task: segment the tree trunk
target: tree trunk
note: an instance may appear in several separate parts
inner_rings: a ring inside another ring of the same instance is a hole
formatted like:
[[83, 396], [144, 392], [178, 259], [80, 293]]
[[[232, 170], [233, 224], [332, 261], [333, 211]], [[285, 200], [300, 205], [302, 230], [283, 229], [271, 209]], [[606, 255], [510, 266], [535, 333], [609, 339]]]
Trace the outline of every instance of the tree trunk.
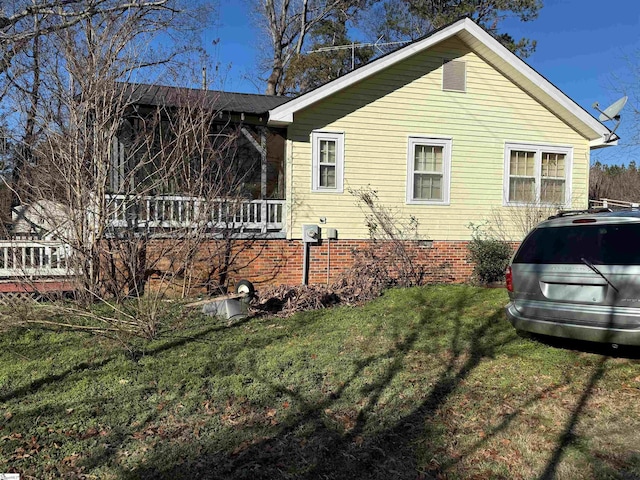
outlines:
[[274, 56], [273, 65], [272, 71], [267, 81], [266, 95], [283, 95], [280, 92], [282, 83], [283, 75], [283, 70], [282, 61], [280, 57]]

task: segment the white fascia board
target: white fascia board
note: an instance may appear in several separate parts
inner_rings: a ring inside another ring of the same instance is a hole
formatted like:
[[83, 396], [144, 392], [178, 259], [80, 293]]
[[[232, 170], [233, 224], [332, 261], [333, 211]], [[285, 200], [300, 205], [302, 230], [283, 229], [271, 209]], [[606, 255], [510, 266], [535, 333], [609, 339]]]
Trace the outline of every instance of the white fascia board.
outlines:
[[294, 113], [322, 99], [372, 75], [392, 65], [450, 37], [455, 35], [465, 27], [470, 20], [462, 19], [424, 39], [409, 45], [355, 70], [306, 94], [300, 96], [274, 109], [269, 111], [269, 125], [280, 126], [292, 123]]
[[591, 140], [589, 146], [590, 144], [590, 149], [596, 149], [605, 148], [610, 146], [614, 146], [618, 145], [618, 142], [619, 138], [614, 139], [616, 140], [608, 141], [607, 143], [605, 136], [592, 140]]
[[532, 82], [545, 93], [555, 101], [566, 109], [573, 115], [594, 131], [601, 138], [592, 141], [597, 142], [611, 132], [608, 128], [583, 109], [574, 101], [559, 89], [522, 60], [510, 51], [483, 29], [474, 22], [470, 21], [465, 26], [466, 31], [488, 47], [492, 52], [519, 72]]

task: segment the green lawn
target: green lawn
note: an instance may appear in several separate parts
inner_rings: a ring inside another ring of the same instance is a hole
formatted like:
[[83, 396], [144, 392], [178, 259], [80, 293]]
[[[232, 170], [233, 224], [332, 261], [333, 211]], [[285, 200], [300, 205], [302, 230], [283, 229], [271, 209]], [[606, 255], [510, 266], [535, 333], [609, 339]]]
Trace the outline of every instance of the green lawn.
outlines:
[[42, 329], [14, 330], [0, 336], [0, 472], [21, 472], [24, 478], [204, 478], [249, 479], [298, 478], [421, 479], [640, 478], [640, 364], [634, 359], [606, 357], [607, 349], [589, 353], [518, 337], [502, 314], [507, 298], [504, 290], [454, 286], [389, 290], [383, 297], [360, 308], [344, 307], [300, 314], [288, 319], [253, 319], [230, 326], [196, 316], [179, 318], [172, 332], [148, 345], [144, 354], [133, 357], [112, 341], [87, 334]]

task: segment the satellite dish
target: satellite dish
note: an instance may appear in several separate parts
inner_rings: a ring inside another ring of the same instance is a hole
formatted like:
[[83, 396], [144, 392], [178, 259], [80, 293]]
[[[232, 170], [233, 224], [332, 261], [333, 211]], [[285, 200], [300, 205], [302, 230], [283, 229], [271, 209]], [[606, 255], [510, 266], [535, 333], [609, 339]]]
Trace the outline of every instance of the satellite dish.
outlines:
[[600, 112], [599, 120], [600, 122], [613, 121], [617, 122], [615, 126], [607, 136], [606, 142], [610, 142], [616, 131], [621, 122], [620, 113], [623, 108], [627, 102], [628, 98], [627, 96], [624, 96], [602, 111], [599, 107], [598, 101], [593, 104], [593, 108]]
[[609, 120], [619, 120], [619, 116], [620, 112], [627, 102], [628, 98], [626, 95], [612, 104], [603, 111], [598, 108], [598, 104], [597, 101], [594, 105], [594, 108], [601, 112], [599, 119], [602, 123]]

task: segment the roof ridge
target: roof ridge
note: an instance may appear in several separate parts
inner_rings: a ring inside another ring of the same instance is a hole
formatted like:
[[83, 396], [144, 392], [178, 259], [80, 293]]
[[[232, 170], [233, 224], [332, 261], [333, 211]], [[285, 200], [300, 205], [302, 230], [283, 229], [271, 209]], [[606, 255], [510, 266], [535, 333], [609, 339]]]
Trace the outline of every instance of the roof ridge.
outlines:
[[119, 81], [115, 83], [125, 86], [140, 87], [176, 89], [187, 90], [196, 92], [217, 93], [222, 93], [234, 95], [244, 95], [261, 97], [272, 98], [281, 98], [289, 100], [293, 97], [280, 96], [278, 95], [270, 95], [258, 93], [227, 91], [229, 90], [208, 89], [204, 90], [200, 88], [182, 86], [168, 85], [157, 83], [135, 82]]

